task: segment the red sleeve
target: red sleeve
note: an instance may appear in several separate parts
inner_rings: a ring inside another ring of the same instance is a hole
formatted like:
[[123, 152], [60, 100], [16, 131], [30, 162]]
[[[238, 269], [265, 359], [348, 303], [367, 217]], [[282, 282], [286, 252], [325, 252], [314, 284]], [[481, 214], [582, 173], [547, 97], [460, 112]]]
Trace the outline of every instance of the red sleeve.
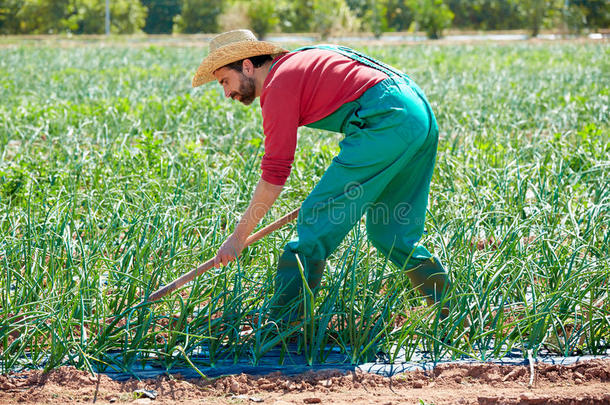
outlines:
[[298, 96], [284, 88], [272, 87], [267, 89], [264, 101], [261, 105], [263, 120], [263, 128], [265, 136], [265, 152], [261, 163], [262, 179], [276, 185], [283, 185], [290, 174], [297, 143], [297, 130], [299, 123], [299, 107]]

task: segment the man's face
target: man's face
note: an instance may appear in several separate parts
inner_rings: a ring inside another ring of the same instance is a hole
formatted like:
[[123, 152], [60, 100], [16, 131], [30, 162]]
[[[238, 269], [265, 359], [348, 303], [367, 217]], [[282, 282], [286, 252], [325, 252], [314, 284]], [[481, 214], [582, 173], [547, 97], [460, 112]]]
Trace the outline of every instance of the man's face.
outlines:
[[247, 76], [243, 73], [226, 67], [222, 67], [214, 72], [214, 75], [218, 81], [224, 88], [225, 97], [229, 97], [239, 101], [246, 105], [250, 105], [256, 97], [255, 92], [255, 83], [253, 78]]

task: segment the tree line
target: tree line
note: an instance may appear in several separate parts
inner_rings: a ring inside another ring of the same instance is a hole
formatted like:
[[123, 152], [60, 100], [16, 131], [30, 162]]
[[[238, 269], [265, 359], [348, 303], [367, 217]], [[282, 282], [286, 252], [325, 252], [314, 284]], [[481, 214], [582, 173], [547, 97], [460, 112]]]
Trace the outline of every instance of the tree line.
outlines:
[[[231, 29], [249, 27], [261, 38], [272, 32], [314, 32], [325, 38], [332, 35], [357, 32], [371, 32], [378, 36], [385, 32], [400, 31], [423, 31], [431, 38], [438, 38], [448, 28], [484, 30], [528, 29], [534, 37], [544, 28], [561, 29], [575, 34], [610, 27], [610, 0], [339, 0], [109, 0], [112, 33], [119, 34], [145, 33], [152, 34], [191, 33], [213, 33]], [[0, 34], [56, 34], [60, 33], [93, 34], [104, 33], [106, 0], [0, 0]]]

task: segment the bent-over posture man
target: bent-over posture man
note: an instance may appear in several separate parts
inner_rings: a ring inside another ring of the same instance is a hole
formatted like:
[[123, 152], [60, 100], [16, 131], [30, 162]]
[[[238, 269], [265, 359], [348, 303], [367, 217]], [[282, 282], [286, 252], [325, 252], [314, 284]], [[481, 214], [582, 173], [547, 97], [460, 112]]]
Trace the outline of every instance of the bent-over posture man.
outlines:
[[210, 42], [210, 52], [198, 68], [192, 83], [195, 87], [216, 79], [223, 87], [226, 96], [248, 105], [260, 96], [265, 138], [265, 151], [261, 164], [262, 174], [248, 207], [232, 233], [221, 246], [215, 258], [215, 266], [225, 265], [241, 254], [247, 238], [278, 197], [290, 172], [297, 143], [297, 127], [304, 126], [344, 133], [339, 153], [301, 206], [297, 227], [298, 238], [287, 243], [278, 263], [272, 312], [278, 312], [301, 293], [302, 283], [297, 256], [302, 264], [310, 288], [314, 290], [320, 283], [327, 259], [362, 216], [367, 213], [366, 229], [369, 240], [398, 267], [406, 270], [413, 285], [432, 303], [439, 300], [448, 283], [448, 277], [439, 260], [431, 255], [425, 247], [417, 244], [423, 232], [427, 202], [438, 142], [438, 128], [433, 112], [421, 89], [404, 73], [346, 47], [326, 45], [304, 47], [290, 52], [272, 43], [257, 40], [249, 30], [237, 30], [218, 35]]

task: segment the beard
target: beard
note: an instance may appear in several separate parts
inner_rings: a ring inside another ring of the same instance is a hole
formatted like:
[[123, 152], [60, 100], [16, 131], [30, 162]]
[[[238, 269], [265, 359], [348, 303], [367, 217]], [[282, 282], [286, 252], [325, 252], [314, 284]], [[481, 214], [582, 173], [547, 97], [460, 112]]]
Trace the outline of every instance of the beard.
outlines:
[[230, 94], [230, 98], [234, 99], [239, 96], [238, 102], [239, 101], [245, 105], [249, 105], [253, 102], [256, 97], [255, 92], [255, 84], [254, 79], [246, 76], [242, 73], [240, 78], [240, 82], [239, 91], [235, 91]]

